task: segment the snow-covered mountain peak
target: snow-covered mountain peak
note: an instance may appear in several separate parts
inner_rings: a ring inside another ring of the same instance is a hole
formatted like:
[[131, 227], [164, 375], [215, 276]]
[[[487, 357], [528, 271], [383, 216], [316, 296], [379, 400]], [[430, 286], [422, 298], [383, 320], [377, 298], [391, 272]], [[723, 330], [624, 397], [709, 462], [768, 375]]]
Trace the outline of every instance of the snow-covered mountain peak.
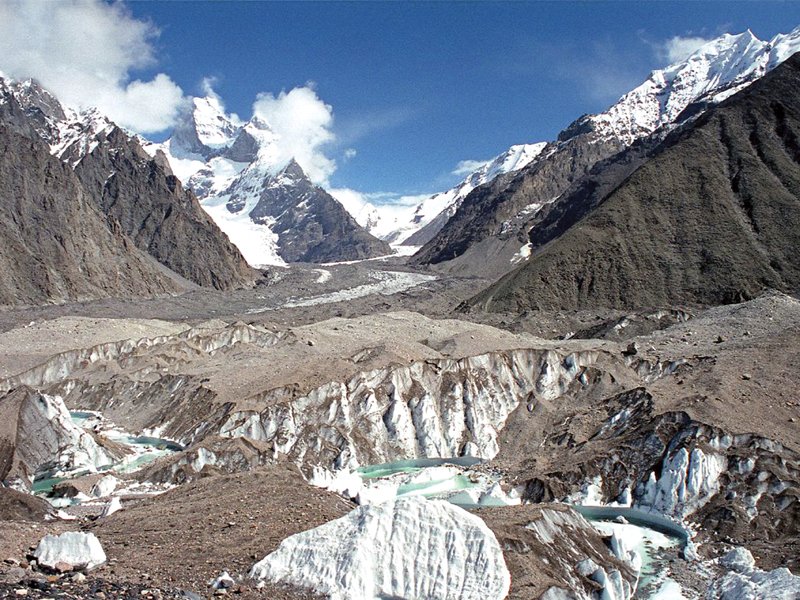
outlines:
[[[739, 34], [725, 34], [703, 45], [685, 60], [671, 64], [664, 69], [653, 71], [646, 81], [625, 95], [606, 112], [581, 119], [578, 123], [587, 121], [592, 124], [591, 128], [603, 136], [615, 137], [627, 144], [652, 133], [664, 125], [675, 123], [680, 115], [690, 104], [700, 101], [714, 103], [723, 100], [761, 76], [800, 49], [800, 27], [790, 33], [778, 35], [769, 42], [761, 41], [749, 30]], [[581, 133], [582, 128], [570, 127]]]
[[204, 97], [195, 97], [191, 100], [175, 128], [167, 145], [168, 154], [184, 159], [197, 155], [206, 158], [210, 158], [226, 148], [233, 144], [241, 124], [233, 117], [225, 113], [223, 104], [216, 95], [211, 94]]
[[35, 129], [38, 135], [50, 145], [50, 153], [75, 167], [85, 155], [93, 151], [114, 130], [119, 128], [95, 107], [79, 111], [62, 106], [58, 99], [33, 79], [17, 81], [0, 77], [0, 104], [7, 102], [12, 97], [27, 116], [27, 124]]
[[220, 100], [215, 94], [200, 98], [196, 97], [192, 100], [194, 109], [192, 114], [196, 129], [197, 135], [201, 143], [209, 148], [216, 149], [227, 147], [232, 143], [241, 123], [236, 123], [232, 117], [226, 113]]
[[508, 150], [489, 161], [472, 173], [468, 175], [462, 183], [457, 187], [464, 190], [471, 185], [470, 191], [476, 187], [494, 179], [499, 175], [521, 169], [538, 156], [546, 146], [546, 141], [541, 143], [512, 145]]
[[793, 54], [800, 51], [800, 26], [787, 34], [778, 34], [769, 42], [770, 50], [770, 57], [767, 66], [767, 70], [770, 70], [787, 59]]
[[302, 181], [310, 183], [310, 181], [300, 165], [299, 165], [293, 157], [287, 164], [274, 175], [267, 185], [268, 188], [287, 187], [295, 186]]

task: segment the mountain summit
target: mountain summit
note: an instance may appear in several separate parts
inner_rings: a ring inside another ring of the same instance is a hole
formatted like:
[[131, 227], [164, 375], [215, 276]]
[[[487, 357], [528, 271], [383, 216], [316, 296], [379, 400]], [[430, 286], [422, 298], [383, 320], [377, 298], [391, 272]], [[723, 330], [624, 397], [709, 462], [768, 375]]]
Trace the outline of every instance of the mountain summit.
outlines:
[[0, 245], [7, 250], [0, 258], [8, 282], [0, 292], [0, 303], [10, 304], [64, 301], [118, 295], [129, 296], [182, 291], [198, 285], [226, 290], [252, 283], [256, 276], [236, 250], [202, 210], [193, 194], [185, 190], [158, 153], [153, 159], [143, 151], [138, 141], [94, 109], [79, 113], [63, 107], [53, 95], [32, 80], [18, 82], [0, 79], [0, 144], [4, 148], [0, 192], [6, 214], [0, 234]]
[[240, 250], [251, 265], [281, 265], [287, 262], [311, 262], [357, 260], [392, 254], [389, 245], [369, 234], [355, 221], [335, 198], [314, 185], [294, 158], [287, 163], [281, 157], [278, 147], [279, 137], [264, 120], [256, 116], [244, 124], [226, 113], [216, 95], [192, 99], [191, 107], [166, 143], [145, 146], [151, 154], [163, 151], [175, 173], [197, 194], [203, 207]]
[[587, 174], [594, 165], [625, 149], [637, 141], [652, 135], [664, 135], [673, 127], [697, 115], [752, 83], [800, 49], [800, 27], [786, 35], [779, 35], [767, 42], [759, 40], [749, 31], [738, 35], [724, 35], [704, 45], [685, 60], [653, 72], [647, 80], [625, 95], [605, 112], [580, 118], [571, 124], [528, 165], [509, 181], [504, 179], [476, 189], [467, 197], [439, 234], [415, 255], [414, 262], [418, 264], [444, 263], [451, 270], [493, 274], [510, 270], [514, 264], [529, 255], [528, 236], [531, 221], [543, 207], [556, 201], [575, 182]]

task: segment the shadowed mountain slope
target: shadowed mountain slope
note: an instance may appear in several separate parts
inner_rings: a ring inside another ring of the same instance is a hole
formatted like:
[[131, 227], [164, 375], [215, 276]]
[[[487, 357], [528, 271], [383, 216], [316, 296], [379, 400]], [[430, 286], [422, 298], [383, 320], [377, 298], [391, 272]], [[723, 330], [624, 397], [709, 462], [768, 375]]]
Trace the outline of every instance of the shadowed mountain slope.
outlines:
[[[795, 259], [800, 245], [800, 109], [800, 56], [796, 55], [768, 75], [667, 138], [646, 162], [604, 197], [592, 201], [600, 205], [536, 253], [526, 263], [471, 300], [470, 305], [492, 310], [523, 310], [533, 308], [633, 307], [688, 303], [717, 304], [752, 298], [765, 288], [793, 291], [800, 287], [800, 266]], [[574, 203], [585, 203], [586, 186], [575, 195]], [[625, 165], [617, 162], [610, 167], [625, 177]], [[567, 208], [571, 203], [568, 197], [559, 202]]]
[[85, 191], [70, 167], [50, 154], [46, 145], [37, 138], [28, 138], [13, 132], [0, 123], [0, 273], [0, 304], [36, 304], [121, 295], [151, 295], [185, 290], [190, 286], [135, 246], [116, 221], [108, 222]]

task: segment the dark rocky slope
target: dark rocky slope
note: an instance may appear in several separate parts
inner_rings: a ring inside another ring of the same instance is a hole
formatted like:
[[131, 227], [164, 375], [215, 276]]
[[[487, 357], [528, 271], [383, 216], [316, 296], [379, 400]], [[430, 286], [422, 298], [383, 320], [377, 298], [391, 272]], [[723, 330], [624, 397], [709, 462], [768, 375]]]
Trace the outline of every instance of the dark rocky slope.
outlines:
[[477, 273], [497, 273], [496, 268], [507, 270], [511, 268], [509, 251], [505, 253], [500, 261], [492, 261], [490, 270], [484, 271], [470, 267], [469, 263], [485, 264], [486, 245], [497, 246], [508, 245], [512, 252], [526, 242], [520, 227], [524, 222], [515, 223], [526, 207], [546, 203], [558, 197], [572, 184], [584, 176], [595, 163], [614, 155], [626, 147], [624, 142], [612, 136], [599, 134], [589, 127], [583, 129], [572, 127], [562, 132], [558, 142], [551, 145], [542, 152], [542, 158], [518, 172], [502, 176], [472, 191], [438, 234], [414, 255], [411, 262], [418, 265], [435, 264], [462, 258], [452, 265], [457, 270], [472, 270]]
[[[668, 137], [646, 162], [609, 193], [591, 198], [591, 185], [578, 188], [574, 197], [560, 200], [561, 211], [587, 204], [587, 193], [596, 208], [559, 236], [571, 219], [551, 219], [549, 234], [556, 238], [533, 255], [527, 263], [472, 299], [469, 304], [491, 310], [523, 310], [532, 308], [627, 307], [669, 305], [685, 303], [717, 304], [752, 298], [765, 288], [793, 291], [800, 287], [800, 267], [795, 260], [800, 240], [800, 140], [800, 57], [796, 56], [758, 82]], [[626, 164], [618, 162], [611, 166], [620, 178], [625, 176]]]
[[[238, 251], [205, 213], [192, 193], [184, 190], [170, 171], [163, 156], [151, 158], [142, 149], [138, 141], [95, 111], [78, 114], [65, 110], [53, 96], [34, 81], [12, 82], [0, 78], [0, 124], [18, 139], [7, 147], [6, 154], [17, 153], [18, 157], [4, 156], [4, 160], [15, 161], [14, 177], [34, 179], [26, 170], [33, 172], [42, 167], [39, 163], [49, 162], [52, 171], [59, 160], [64, 163], [63, 174], [38, 180], [55, 194], [61, 184], [68, 188], [64, 195], [71, 197], [79, 191], [84, 202], [91, 205], [114, 237], [126, 237], [125, 252], [137, 248], [152, 257], [150, 269], [162, 273], [160, 279], [173, 280], [185, 279], [202, 286], [230, 289], [251, 284], [257, 277]], [[105, 281], [96, 283], [94, 272], [87, 280], [100, 291], [92, 292], [87, 288], [65, 295], [6, 298], [5, 303], [41, 302], [115, 295], [151, 295], [156, 292], [186, 289], [186, 283], [152, 285], [154, 277], [121, 270], [123, 263], [116, 260], [114, 270], [120, 280], [143, 280], [133, 288], [123, 283], [116, 290]], [[58, 230], [59, 219], [50, 217], [46, 233], [67, 239], [76, 239], [74, 230]], [[8, 223], [27, 219], [24, 206], [36, 199], [29, 195], [16, 199], [18, 215]], [[8, 179], [2, 182], [7, 191], [18, 183]], [[55, 259], [32, 248], [32, 252], [50, 260]], [[49, 153], [58, 156], [50, 162], [44, 155]], [[72, 221], [61, 214], [63, 224]], [[70, 202], [59, 205], [68, 210]], [[76, 256], [68, 255], [67, 260], [77, 260]], [[107, 234], [98, 234], [101, 242]], [[35, 161], [29, 167], [25, 160]]]
[[144, 151], [136, 140], [127, 136], [121, 129], [115, 128], [106, 136], [104, 141], [76, 165], [75, 173], [109, 219], [118, 221], [124, 232], [132, 238], [137, 246], [180, 275], [202, 286], [225, 290], [240, 287], [254, 281], [255, 275], [237, 249], [203, 210], [193, 193], [184, 189], [178, 178], [165, 168], [166, 164], [160, 157], [152, 158]]
[[272, 222], [271, 230], [279, 235], [278, 253], [286, 262], [327, 262], [356, 260], [392, 254], [392, 250], [387, 243], [376, 238], [360, 227], [341, 204], [320, 187], [314, 186], [297, 163], [293, 159], [286, 167], [265, 184], [258, 203], [250, 213], [250, 219], [257, 223]]
[[150, 295], [180, 291], [190, 286], [136, 247], [115, 220], [109, 221], [98, 209], [67, 164], [50, 155], [47, 146], [37, 138], [28, 138], [13, 132], [0, 123], [0, 273], [0, 304], [36, 304], [79, 300], [116, 295]]

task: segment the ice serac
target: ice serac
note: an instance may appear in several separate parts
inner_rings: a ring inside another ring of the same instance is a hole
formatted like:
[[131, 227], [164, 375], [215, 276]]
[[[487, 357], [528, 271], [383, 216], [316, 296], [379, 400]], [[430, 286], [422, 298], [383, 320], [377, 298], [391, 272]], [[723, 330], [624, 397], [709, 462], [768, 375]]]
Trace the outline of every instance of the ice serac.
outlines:
[[549, 401], [557, 399], [574, 386], [579, 386], [582, 369], [596, 360], [597, 352], [586, 352], [563, 355], [555, 351], [513, 350], [485, 354], [459, 359], [428, 360], [359, 373], [345, 381], [325, 384], [290, 402], [269, 402], [270, 395], [280, 398], [285, 392], [275, 389], [261, 400], [268, 405], [262, 410], [232, 411], [220, 428], [221, 435], [232, 437], [241, 436], [272, 444], [275, 450], [301, 464], [337, 469], [416, 458], [468, 456], [491, 459], [498, 453], [498, 435], [508, 417], [526, 398], [533, 397]]
[[694, 512], [719, 492], [720, 486], [719, 478], [727, 470], [728, 461], [726, 456], [712, 452], [708, 453], [696, 447], [690, 451], [685, 448], [681, 448], [663, 461], [660, 478], [652, 472], [636, 504], [648, 507], [660, 513], [682, 518]]
[[19, 489], [29, 489], [36, 476], [60, 472], [65, 473], [83, 470], [95, 471], [102, 467], [113, 464], [118, 460], [111, 452], [100, 446], [90, 434], [73, 424], [68, 411], [60, 398], [37, 393], [27, 387], [20, 387], [0, 397], [0, 416], [6, 425], [6, 433], [0, 436], [0, 480]]
[[333, 600], [381, 598], [436, 598], [444, 600], [485, 600], [505, 598], [511, 584], [501, 548], [492, 532], [480, 518], [446, 502], [416, 498], [406, 498], [373, 506], [359, 507], [344, 517], [285, 539], [275, 551], [253, 566], [249, 575], [255, 579], [291, 584], [326, 595]]
[[474, 265], [482, 262], [490, 273], [511, 269], [510, 259], [527, 243], [533, 220], [542, 208], [556, 201], [575, 182], [590, 172], [593, 166], [630, 146], [636, 141], [652, 135], [660, 136], [678, 124], [692, 118], [758, 79], [800, 49], [800, 28], [787, 35], [779, 35], [769, 42], [759, 41], [749, 31], [739, 35], [725, 35], [704, 45], [684, 61], [653, 72], [645, 82], [625, 95], [605, 112], [581, 117], [571, 124], [512, 180], [499, 179], [493, 184], [477, 188], [466, 198], [442, 231], [419, 251], [414, 260], [420, 264], [447, 263], [448, 268], [460, 271], [476, 270]]
[[754, 598], [768, 598], [772, 600], [794, 600], [800, 596], [800, 577], [793, 575], [787, 568], [778, 568], [771, 571], [765, 571], [754, 567], [754, 560], [750, 552], [738, 546], [726, 554], [719, 561], [722, 566], [730, 570], [711, 584], [706, 597], [712, 600], [748, 600]]

